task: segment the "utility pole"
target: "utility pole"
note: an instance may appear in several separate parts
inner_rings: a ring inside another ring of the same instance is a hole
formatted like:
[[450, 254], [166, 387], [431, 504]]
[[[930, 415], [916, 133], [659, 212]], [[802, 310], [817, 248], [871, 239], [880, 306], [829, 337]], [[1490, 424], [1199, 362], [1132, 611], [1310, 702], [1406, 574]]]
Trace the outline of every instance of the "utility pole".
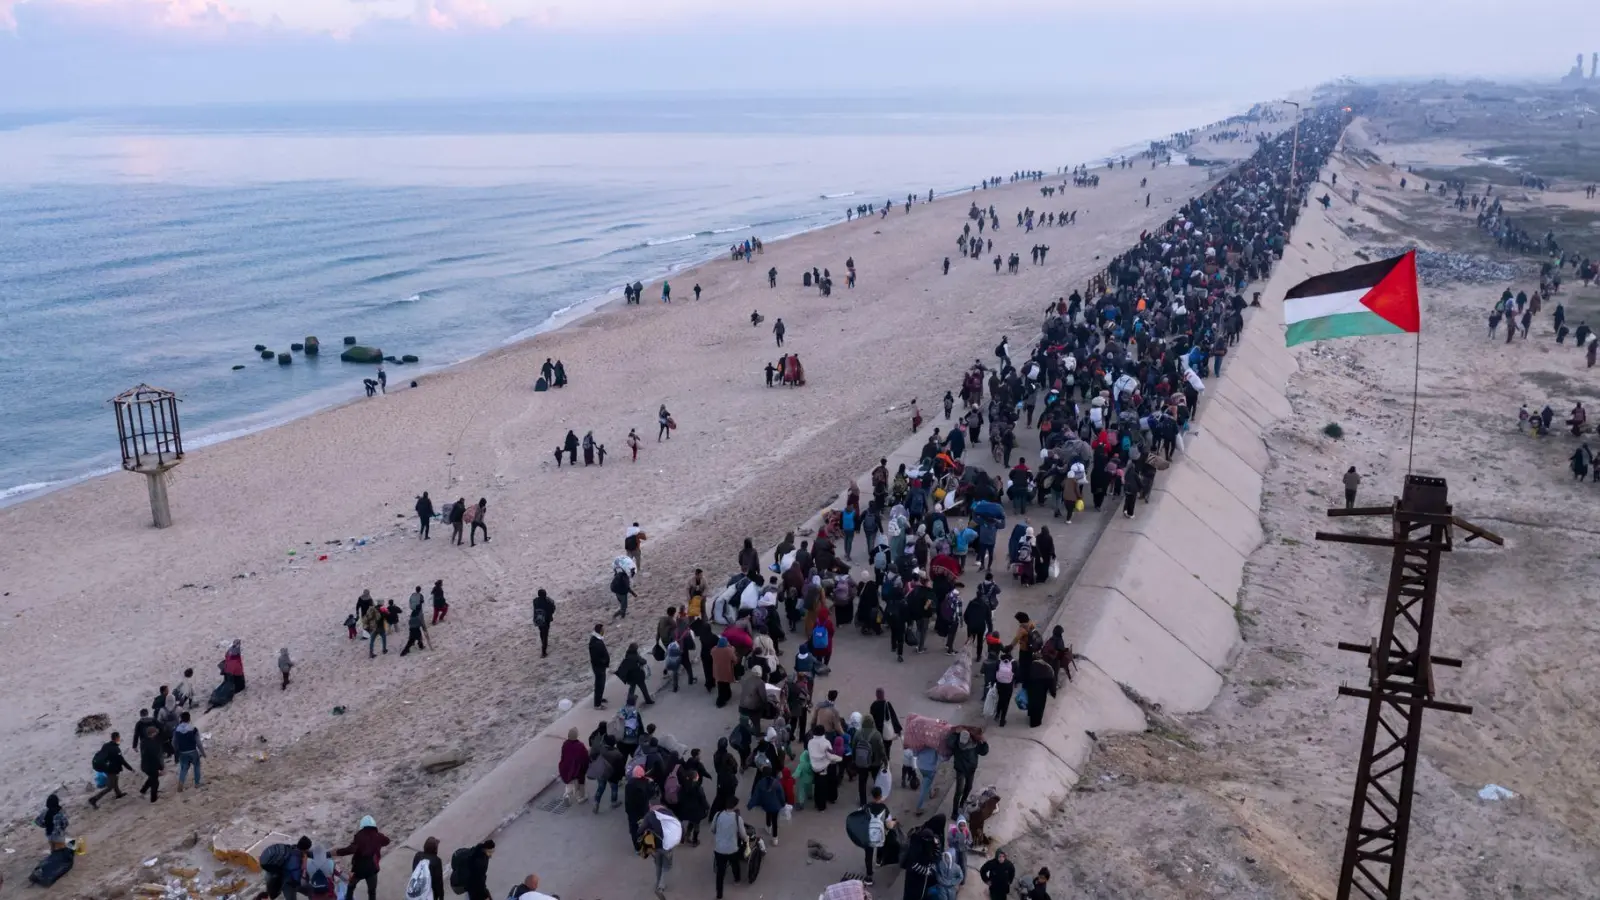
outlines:
[[1294, 124], [1291, 155], [1290, 182], [1291, 196], [1292, 198], [1298, 181], [1297, 164], [1298, 136], [1298, 129], [1300, 122], [1301, 106], [1297, 101], [1284, 101], [1296, 109]]
[[1501, 546], [1502, 538], [1453, 514], [1445, 479], [1407, 474], [1402, 494], [1389, 506], [1328, 510], [1329, 517], [1371, 517], [1391, 520], [1389, 537], [1317, 532], [1316, 540], [1390, 548], [1394, 552], [1378, 638], [1365, 644], [1338, 642], [1339, 649], [1367, 656], [1367, 685], [1360, 687], [1341, 686], [1337, 693], [1369, 701], [1336, 896], [1340, 900], [1401, 900], [1416, 770], [1420, 754], [1424, 710], [1470, 714], [1472, 706], [1438, 700], [1434, 666], [1460, 668], [1461, 660], [1431, 653], [1441, 556], [1455, 549], [1455, 530], [1465, 531], [1464, 543], [1480, 538]]

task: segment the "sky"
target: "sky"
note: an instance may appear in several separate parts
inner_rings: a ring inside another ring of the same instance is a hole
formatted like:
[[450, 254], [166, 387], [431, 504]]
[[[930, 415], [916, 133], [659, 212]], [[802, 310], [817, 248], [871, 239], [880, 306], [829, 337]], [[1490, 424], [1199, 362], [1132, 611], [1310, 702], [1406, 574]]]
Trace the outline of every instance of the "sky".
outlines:
[[1337, 77], [1432, 76], [1559, 77], [1577, 54], [1600, 50], [1600, 2], [1575, 0], [1096, 0], [569, 0], [0, 0], [0, 111], [217, 103], [314, 102], [509, 97], [667, 91], [851, 93], [960, 91], [967, 94], [1109, 92], [1270, 97]]

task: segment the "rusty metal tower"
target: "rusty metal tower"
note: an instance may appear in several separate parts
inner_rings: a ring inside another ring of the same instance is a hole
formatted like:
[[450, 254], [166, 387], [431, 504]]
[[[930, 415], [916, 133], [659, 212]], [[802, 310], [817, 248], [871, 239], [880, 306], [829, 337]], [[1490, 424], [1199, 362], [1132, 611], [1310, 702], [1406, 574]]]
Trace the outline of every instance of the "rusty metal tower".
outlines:
[[1392, 521], [1392, 536], [1384, 537], [1317, 532], [1316, 539], [1394, 549], [1378, 640], [1365, 645], [1340, 642], [1338, 648], [1368, 656], [1369, 682], [1365, 688], [1341, 686], [1338, 693], [1369, 700], [1337, 893], [1338, 900], [1401, 900], [1416, 765], [1419, 754], [1424, 709], [1471, 714], [1471, 706], [1441, 701], [1435, 698], [1434, 666], [1461, 667], [1460, 660], [1432, 655], [1432, 635], [1441, 555], [1453, 549], [1453, 528], [1466, 532], [1466, 543], [1481, 537], [1501, 546], [1502, 538], [1452, 515], [1446, 480], [1407, 474], [1402, 495], [1390, 506], [1329, 510], [1329, 517], [1389, 517]]
[[170, 391], [141, 384], [118, 395], [110, 401], [116, 411], [122, 468], [146, 476], [153, 521], [155, 528], [166, 528], [172, 524], [166, 477], [168, 472], [182, 462], [184, 456], [176, 395]]

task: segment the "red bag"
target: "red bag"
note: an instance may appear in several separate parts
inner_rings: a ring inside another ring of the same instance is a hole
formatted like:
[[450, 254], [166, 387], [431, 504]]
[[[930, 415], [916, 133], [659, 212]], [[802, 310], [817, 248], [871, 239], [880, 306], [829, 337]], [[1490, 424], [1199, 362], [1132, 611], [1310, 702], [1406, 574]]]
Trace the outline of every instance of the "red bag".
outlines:
[[940, 719], [910, 713], [905, 719], [904, 746], [911, 750], [932, 749], [944, 753], [947, 737], [952, 727], [950, 723]]

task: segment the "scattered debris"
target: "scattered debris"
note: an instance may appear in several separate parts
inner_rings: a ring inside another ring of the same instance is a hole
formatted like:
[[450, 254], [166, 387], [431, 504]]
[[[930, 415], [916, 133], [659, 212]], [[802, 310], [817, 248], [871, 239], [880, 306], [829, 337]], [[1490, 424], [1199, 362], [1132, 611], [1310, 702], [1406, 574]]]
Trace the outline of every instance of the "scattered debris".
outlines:
[[1423, 285], [1434, 286], [1454, 282], [1485, 283], [1500, 283], [1514, 281], [1527, 275], [1519, 265], [1501, 262], [1482, 255], [1456, 252], [1437, 252], [1410, 247], [1380, 247], [1369, 250], [1376, 258], [1386, 258], [1400, 255], [1415, 248], [1418, 276]]
[[1478, 796], [1481, 800], [1490, 801], [1507, 800], [1514, 799], [1518, 796], [1510, 790], [1493, 783], [1487, 785], [1478, 792]]
[[421, 761], [421, 769], [430, 774], [435, 774], [456, 768], [464, 764], [469, 758], [467, 753], [463, 750], [453, 750], [425, 755]]
[[110, 727], [110, 720], [108, 714], [92, 714], [83, 717], [77, 722], [76, 733], [80, 735], [104, 731]]

